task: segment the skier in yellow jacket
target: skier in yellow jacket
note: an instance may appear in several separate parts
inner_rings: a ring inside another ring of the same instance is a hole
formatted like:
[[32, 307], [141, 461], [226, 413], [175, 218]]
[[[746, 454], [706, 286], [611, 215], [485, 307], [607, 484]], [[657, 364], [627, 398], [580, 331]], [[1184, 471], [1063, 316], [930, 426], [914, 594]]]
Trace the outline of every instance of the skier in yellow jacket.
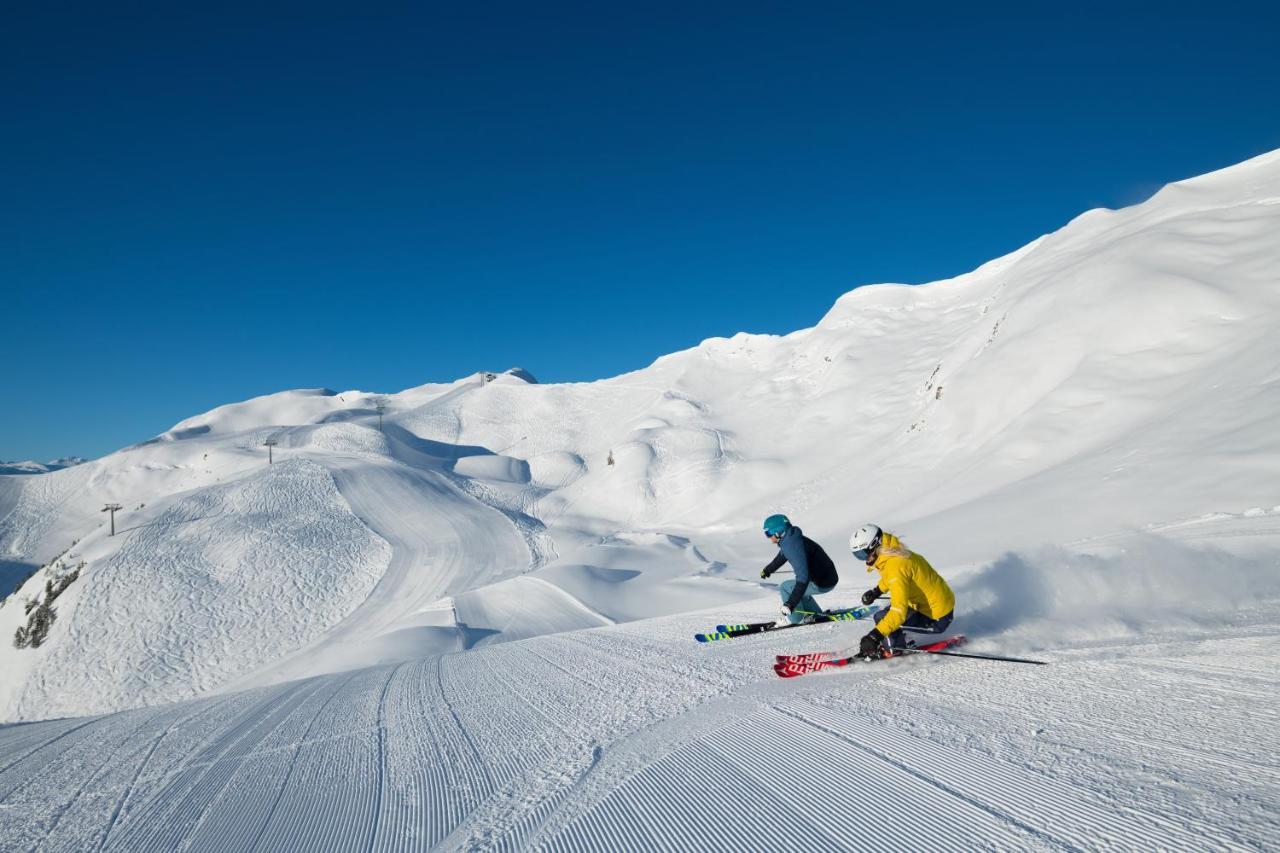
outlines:
[[940, 633], [950, 627], [954, 614], [954, 594], [944, 579], [935, 571], [924, 557], [907, 549], [895, 535], [883, 531], [874, 524], [867, 524], [855, 532], [850, 538], [850, 549], [854, 556], [866, 563], [868, 572], [876, 569], [880, 574], [879, 583], [864, 594], [861, 601], [868, 606], [885, 592], [890, 596], [889, 606], [880, 610], [875, 617], [877, 625], [860, 642], [860, 656], [875, 657], [912, 645], [903, 632]]

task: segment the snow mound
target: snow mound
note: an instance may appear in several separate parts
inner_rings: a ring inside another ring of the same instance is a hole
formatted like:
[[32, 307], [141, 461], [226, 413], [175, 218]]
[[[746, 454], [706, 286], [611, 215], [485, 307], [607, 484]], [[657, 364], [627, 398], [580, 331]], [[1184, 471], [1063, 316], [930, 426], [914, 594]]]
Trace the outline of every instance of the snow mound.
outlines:
[[530, 466], [526, 461], [498, 455], [475, 455], [458, 459], [454, 466], [455, 472], [463, 476], [500, 482], [513, 483], [528, 483], [531, 479]]
[[391, 444], [384, 433], [368, 426], [345, 422], [330, 422], [323, 425], [282, 430], [276, 437], [282, 447], [289, 449], [304, 449], [335, 454], [365, 455], [383, 457], [392, 455]]
[[527, 460], [530, 467], [531, 482], [540, 487], [555, 489], [568, 485], [585, 473], [586, 467], [584, 460], [576, 454], [565, 451], [553, 451], [548, 453], [535, 455]]
[[[238, 481], [200, 490], [176, 500], [144, 528], [129, 531], [127, 537], [99, 541], [99, 550], [82, 553], [89, 567], [59, 600], [59, 614], [45, 646], [13, 657], [14, 664], [44, 673], [40, 678], [6, 679], [0, 693], [6, 718], [20, 719], [145, 705], [203, 694], [320, 636], [368, 595], [388, 562], [391, 550], [354, 517], [324, 467], [301, 460], [276, 464]], [[0, 614], [0, 628], [12, 636], [10, 622], [22, 609], [8, 606]]]

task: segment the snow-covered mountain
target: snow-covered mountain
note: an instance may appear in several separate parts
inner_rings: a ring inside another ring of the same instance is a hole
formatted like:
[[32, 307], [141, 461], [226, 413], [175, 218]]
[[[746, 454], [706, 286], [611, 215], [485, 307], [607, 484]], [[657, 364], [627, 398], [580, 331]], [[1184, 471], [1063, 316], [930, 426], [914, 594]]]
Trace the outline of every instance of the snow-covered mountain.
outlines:
[[16, 462], [6, 462], [0, 461], [0, 475], [24, 475], [43, 474], [81, 464], [87, 460], [81, 457], [65, 457], [43, 462], [31, 460]]
[[[9, 721], [146, 709], [0, 730], [0, 828], [29, 844], [159, 849], [190, 842], [197, 847], [694, 847], [784, 839], [797, 824], [827, 846], [868, 847], [886, 787], [932, 814], [911, 847], [1269, 847], [1280, 841], [1271, 802], [1276, 633], [1280, 633], [1280, 439], [1280, 151], [1169, 187], [1138, 207], [1087, 212], [1059, 231], [961, 277], [924, 286], [881, 285], [852, 289], [813, 327], [783, 337], [741, 334], [664, 357], [643, 370], [595, 383], [541, 385], [519, 368], [386, 394], [302, 389], [232, 404], [186, 420], [154, 439], [64, 471], [0, 480], [0, 566], [26, 580], [0, 610], [0, 636], [26, 630], [24, 647], [0, 646], [0, 716]], [[871, 582], [843, 547], [851, 529], [872, 520], [899, 534], [952, 579], [973, 651], [1041, 655], [1049, 668], [934, 660], [778, 683], [768, 665], [775, 651], [849, 644], [868, 626], [821, 626], [704, 649], [687, 639], [695, 628], [775, 613], [778, 595], [757, 574], [772, 553], [758, 526], [770, 512], [785, 512], [834, 556], [844, 579], [827, 603], [850, 603]], [[819, 820], [786, 780], [796, 763], [835, 812]], [[103, 758], [76, 795], [67, 779], [91, 743]], [[24, 779], [33, 762], [53, 766], [44, 782]], [[119, 503], [110, 537], [105, 504]]]

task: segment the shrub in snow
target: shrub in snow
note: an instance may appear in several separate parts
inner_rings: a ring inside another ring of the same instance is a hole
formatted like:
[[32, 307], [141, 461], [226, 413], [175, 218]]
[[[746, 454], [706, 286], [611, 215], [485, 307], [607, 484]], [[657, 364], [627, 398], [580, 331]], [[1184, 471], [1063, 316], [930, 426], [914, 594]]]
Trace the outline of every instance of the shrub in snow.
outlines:
[[56, 611], [46, 603], [39, 606], [32, 612], [28, 626], [28, 643], [33, 648], [38, 648], [43, 642], [47, 635], [49, 630], [56, 618]]
[[18, 628], [15, 633], [14, 646], [19, 649], [27, 647], [37, 648], [44, 642], [49, 630], [56, 618], [56, 611], [46, 603], [42, 603], [32, 611], [27, 626]]
[[69, 572], [46, 582], [46, 590], [45, 603], [50, 603], [54, 600], [76, 580], [85, 564], [83, 561]]
[[[14, 646], [19, 649], [28, 647], [37, 648], [42, 644], [57, 615], [51, 604], [78, 578], [86, 563], [82, 561], [74, 568], [56, 575], [46, 580], [43, 595], [28, 599], [25, 604], [25, 611], [28, 616], [28, 624], [15, 630]], [[61, 565], [57, 562], [50, 567]]]

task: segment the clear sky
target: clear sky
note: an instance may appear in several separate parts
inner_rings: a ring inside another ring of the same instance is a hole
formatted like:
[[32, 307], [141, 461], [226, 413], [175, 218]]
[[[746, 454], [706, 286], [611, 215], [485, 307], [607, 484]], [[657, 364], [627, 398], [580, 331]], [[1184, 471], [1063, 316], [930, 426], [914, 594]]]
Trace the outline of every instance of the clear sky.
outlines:
[[519, 364], [546, 382], [592, 380], [644, 367], [657, 356], [740, 331], [782, 333], [813, 325], [841, 293], [873, 281], [924, 282], [959, 274], [1059, 227], [1086, 208], [1138, 203], [1160, 186], [1280, 147], [1279, 7], [1274, 3], [1167, 3], [739, 3], [324, 4], [36, 3], [8, 7], [0, 34], [0, 293], [3, 299], [0, 460], [104, 454], [220, 404], [299, 386], [386, 392]]

